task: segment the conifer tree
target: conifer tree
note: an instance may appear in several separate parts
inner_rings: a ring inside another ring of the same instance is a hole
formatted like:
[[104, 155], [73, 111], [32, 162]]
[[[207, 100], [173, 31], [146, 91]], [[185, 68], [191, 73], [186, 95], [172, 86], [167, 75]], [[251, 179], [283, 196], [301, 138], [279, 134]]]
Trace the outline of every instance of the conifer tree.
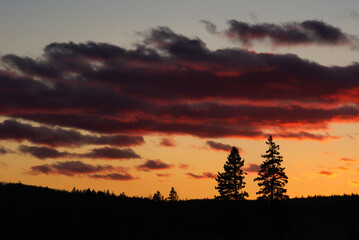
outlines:
[[283, 162], [283, 158], [279, 152], [279, 146], [274, 143], [272, 136], [269, 136], [268, 141], [266, 141], [266, 144], [269, 145], [269, 149], [265, 152], [267, 153], [261, 156], [261, 157], [265, 159], [261, 165], [258, 173], [258, 177], [253, 180], [258, 182], [258, 186], [260, 187], [260, 191], [257, 192], [257, 195], [259, 195], [258, 199], [270, 200], [279, 199], [286, 199], [289, 197], [285, 194], [287, 191], [284, 186], [288, 183], [288, 178], [284, 172], [285, 168], [281, 167], [281, 163]]
[[171, 201], [178, 201], [179, 199], [179, 197], [175, 189], [173, 188], [175, 187], [172, 187], [169, 194], [168, 200]]
[[161, 194], [159, 190], [157, 190], [157, 191], [153, 196], [152, 200], [155, 201], [161, 201], [165, 200], [163, 195]]
[[224, 172], [220, 173], [220, 171], [215, 179], [218, 183], [218, 186], [214, 187], [219, 191], [219, 196], [215, 196], [216, 199], [237, 200], [242, 200], [246, 197], [248, 197], [248, 192], [241, 190], [245, 187], [244, 176], [246, 174], [242, 168], [244, 164], [244, 159], [242, 159], [237, 148], [233, 147], [229, 155], [228, 155], [226, 163], [224, 165]]

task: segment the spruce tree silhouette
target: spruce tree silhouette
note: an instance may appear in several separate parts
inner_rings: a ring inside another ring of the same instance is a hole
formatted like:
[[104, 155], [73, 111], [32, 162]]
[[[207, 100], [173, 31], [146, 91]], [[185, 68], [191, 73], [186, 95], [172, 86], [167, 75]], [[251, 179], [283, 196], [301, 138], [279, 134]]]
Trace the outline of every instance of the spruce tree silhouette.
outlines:
[[175, 187], [172, 187], [169, 194], [168, 200], [171, 201], [178, 201], [179, 199], [179, 197], [175, 189], [173, 188]]
[[229, 155], [228, 155], [226, 163], [224, 165], [224, 172], [222, 173], [218, 172], [218, 176], [214, 179], [218, 182], [218, 186], [215, 187], [218, 191], [220, 195], [215, 197], [216, 199], [237, 200], [242, 200], [246, 197], [248, 197], [248, 192], [241, 190], [245, 187], [244, 176], [246, 174], [242, 168], [244, 164], [244, 159], [242, 159], [237, 148], [233, 147]]
[[260, 187], [260, 191], [257, 192], [257, 195], [259, 195], [258, 199], [268, 200], [272, 200], [276, 199], [280, 200], [282, 199], [286, 199], [289, 197], [285, 194], [287, 191], [284, 185], [288, 183], [288, 178], [283, 170], [286, 169], [280, 166], [283, 161], [283, 157], [279, 154], [279, 145], [276, 145], [271, 135], [270, 135], [266, 144], [270, 146], [265, 155], [260, 156], [265, 159], [261, 165], [258, 173], [258, 177], [253, 180], [258, 182], [258, 186]]
[[153, 196], [152, 200], [155, 201], [161, 201], [165, 200], [163, 195], [161, 194], [159, 190], [157, 190], [157, 191]]

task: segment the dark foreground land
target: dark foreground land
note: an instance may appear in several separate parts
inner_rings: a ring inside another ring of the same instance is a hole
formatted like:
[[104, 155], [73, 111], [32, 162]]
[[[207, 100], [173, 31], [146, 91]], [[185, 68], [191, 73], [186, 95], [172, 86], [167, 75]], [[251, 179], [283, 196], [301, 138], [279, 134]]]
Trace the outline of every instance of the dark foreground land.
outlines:
[[267, 239], [337, 239], [359, 239], [359, 195], [352, 195], [293, 199], [275, 202], [246, 201], [242, 202], [210, 200], [193, 200], [174, 202], [155, 202], [148, 199], [117, 196], [103, 192], [85, 191], [68, 192], [20, 184], [0, 184], [0, 239], [165, 239]]

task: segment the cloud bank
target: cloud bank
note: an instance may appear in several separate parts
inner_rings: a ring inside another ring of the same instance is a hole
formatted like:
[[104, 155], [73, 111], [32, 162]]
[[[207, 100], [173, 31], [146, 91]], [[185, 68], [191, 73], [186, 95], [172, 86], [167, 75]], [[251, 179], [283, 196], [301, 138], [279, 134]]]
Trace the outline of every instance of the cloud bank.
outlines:
[[[23, 153], [30, 154], [40, 159], [75, 157], [71, 151], [57, 151], [58, 146], [72, 148], [90, 145], [100, 145], [86, 153], [76, 154], [78, 158], [124, 159], [141, 157], [131, 149], [122, 147], [137, 146], [144, 143], [143, 136], [154, 134], [188, 135], [209, 139], [230, 137], [258, 139], [271, 134], [277, 138], [321, 141], [338, 138], [329, 134], [329, 123], [359, 122], [359, 80], [359, 64], [355, 63], [345, 66], [324, 66], [290, 54], [259, 53], [238, 48], [209, 49], [204, 41], [197, 37], [191, 38], [175, 32], [167, 27], [156, 27], [144, 33], [142, 42], [130, 49], [106, 43], [92, 42], [77, 43], [71, 42], [51, 43], [44, 48], [42, 56], [35, 58], [19, 56], [12, 54], [3, 55], [0, 60], [0, 140], [16, 141], [22, 143], [27, 141], [36, 146], [23, 145], [18, 149]], [[351, 46], [354, 40], [340, 29], [322, 21], [289, 22], [282, 24], [252, 24], [231, 20], [225, 35], [244, 44], [267, 40], [276, 45], [312, 45]], [[68, 161], [36, 166], [30, 171], [34, 173], [77, 174], [83, 169], [87, 169], [88, 176], [101, 179], [131, 179], [127, 174], [100, 171], [101, 166], [86, 165], [82, 162]], [[155, 159], [137, 166], [138, 170], [168, 169], [173, 166]], [[231, 147], [208, 139], [207, 145], [214, 149], [229, 151]], [[161, 141], [161, 146], [177, 146], [173, 139], [164, 137]], [[211, 32], [218, 33], [216, 26], [207, 21], [202, 21]], [[207, 174], [197, 175], [189, 172], [188, 176], [195, 178], [211, 176]]]

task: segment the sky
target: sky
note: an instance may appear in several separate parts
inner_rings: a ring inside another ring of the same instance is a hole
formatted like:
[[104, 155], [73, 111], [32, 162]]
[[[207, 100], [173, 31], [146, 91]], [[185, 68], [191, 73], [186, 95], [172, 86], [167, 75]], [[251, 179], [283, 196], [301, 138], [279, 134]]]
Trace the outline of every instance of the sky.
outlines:
[[0, 151], [0, 182], [14, 182], [70, 190], [74, 187], [81, 189], [107, 190], [132, 196], [150, 197], [158, 190], [166, 197], [173, 186], [181, 199], [213, 198], [217, 194], [215, 176], [223, 167], [232, 146], [237, 146], [244, 161], [246, 189], [250, 199], [255, 199], [258, 186], [253, 180], [263, 159], [261, 155], [267, 150], [266, 139], [271, 134], [283, 157], [283, 166], [289, 178], [287, 189], [290, 197], [359, 193], [359, 57], [359, 1], [279, 1], [198, 1], [145, 0], [120, 1], [66, 0], [62, 1], [42, 0], [14, 1], [2, 0], [0, 4]]

